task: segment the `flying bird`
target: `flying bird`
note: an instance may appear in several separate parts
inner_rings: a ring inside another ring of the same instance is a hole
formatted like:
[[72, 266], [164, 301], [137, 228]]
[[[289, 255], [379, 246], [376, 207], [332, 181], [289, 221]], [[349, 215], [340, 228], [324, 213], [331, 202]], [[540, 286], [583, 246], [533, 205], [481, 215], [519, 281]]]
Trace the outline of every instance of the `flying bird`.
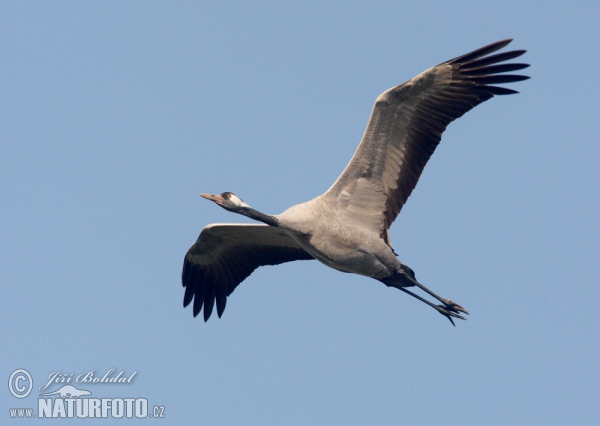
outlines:
[[[526, 68], [529, 64], [504, 62], [523, 55], [524, 49], [489, 55], [508, 45], [512, 40], [507, 38], [431, 68], [405, 83], [387, 90], [377, 98], [365, 132], [354, 155], [340, 176], [325, 193], [307, 202], [292, 206], [279, 215], [269, 215], [255, 210], [231, 192], [200, 195], [227, 210], [259, 221], [263, 224], [210, 224], [204, 228], [185, 256], [181, 281], [185, 289], [183, 305], [188, 306], [193, 301], [193, 315], [197, 316], [203, 307], [204, 321], [208, 320], [216, 303], [218, 317], [223, 314], [228, 297], [257, 267], [294, 261], [316, 259], [335, 270], [367, 276], [400, 290], [434, 308], [454, 324], [453, 318], [465, 320], [466, 309], [454, 301], [439, 296], [417, 281], [413, 270], [398, 260], [392, 247], [389, 230], [414, 188], [427, 162], [433, 153], [449, 123], [495, 95], [507, 95], [519, 92], [495, 85], [525, 80], [530, 77], [505, 73]], [[434, 303], [415, 293], [416, 287], [438, 301]]]

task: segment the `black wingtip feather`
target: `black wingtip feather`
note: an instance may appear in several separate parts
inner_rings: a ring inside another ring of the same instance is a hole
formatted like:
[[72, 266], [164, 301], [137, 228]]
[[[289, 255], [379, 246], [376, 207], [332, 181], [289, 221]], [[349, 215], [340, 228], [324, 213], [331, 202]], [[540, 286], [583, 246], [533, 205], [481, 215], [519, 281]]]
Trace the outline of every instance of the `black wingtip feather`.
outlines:
[[192, 272], [189, 277], [190, 281], [188, 285], [192, 287], [194, 291], [193, 316], [196, 317], [202, 309], [204, 301], [204, 293], [205, 281], [207, 278], [205, 272], [196, 267], [192, 269]]
[[184, 263], [182, 271], [182, 279], [181, 277], [183, 287], [186, 287], [186, 283], [188, 283], [189, 275], [191, 267], [191, 265], [186, 258], [185, 260], [184, 258]]
[[445, 63], [463, 63], [472, 61], [478, 58], [489, 54], [501, 49], [514, 40], [512, 39], [505, 39], [488, 45], [464, 55], [458, 57], [450, 60]]
[[231, 273], [230, 269], [225, 260], [218, 259], [214, 266], [218, 272], [214, 290], [218, 316], [220, 318], [225, 308], [226, 300], [228, 293], [229, 284], [236, 281]]
[[478, 84], [499, 84], [516, 82], [525, 80], [530, 78], [529, 76], [517, 75], [509, 75], [503, 74], [505, 75], [488, 75], [473, 77], [470, 78], [470, 80]]
[[204, 293], [204, 322], [208, 321], [212, 313], [214, 305], [215, 298], [214, 285], [206, 285]]
[[226, 292], [227, 290], [226, 284], [224, 285], [219, 285], [216, 289], [215, 295], [215, 299], [217, 310], [218, 317], [220, 318], [224, 312], [227, 298]]
[[227, 297], [223, 297], [225, 298], [217, 298], [217, 314], [219, 318], [221, 318], [225, 309], [227, 301]]
[[196, 294], [194, 298], [193, 309], [193, 316], [196, 317], [197, 317], [201, 310], [203, 305], [203, 299], [202, 297], [198, 297], [198, 293], [196, 291]]
[[184, 308], [188, 306], [191, 302], [194, 297], [194, 286], [190, 284], [190, 285], [187, 286], [184, 294], [183, 305]]
[[502, 87], [494, 86], [485, 86], [485, 89], [494, 95], [503, 95], [518, 94], [519, 92], [515, 90]]

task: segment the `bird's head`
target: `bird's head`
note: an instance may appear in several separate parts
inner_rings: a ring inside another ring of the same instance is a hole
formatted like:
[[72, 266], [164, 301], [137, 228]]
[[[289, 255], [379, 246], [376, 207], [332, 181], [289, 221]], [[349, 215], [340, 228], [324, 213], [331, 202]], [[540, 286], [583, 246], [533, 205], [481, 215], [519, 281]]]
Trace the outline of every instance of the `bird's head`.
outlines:
[[224, 192], [220, 194], [200, 194], [200, 196], [206, 199], [210, 200], [214, 202], [225, 209], [231, 211], [238, 211], [242, 208], [249, 208], [250, 206], [245, 203], [238, 197], [234, 194], [230, 192]]

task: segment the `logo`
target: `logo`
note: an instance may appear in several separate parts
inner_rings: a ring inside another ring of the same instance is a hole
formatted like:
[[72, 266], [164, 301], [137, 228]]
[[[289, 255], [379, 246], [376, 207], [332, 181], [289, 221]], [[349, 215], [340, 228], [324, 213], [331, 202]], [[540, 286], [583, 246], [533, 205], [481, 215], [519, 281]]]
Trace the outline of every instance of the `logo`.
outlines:
[[[43, 380], [44, 384], [38, 387], [37, 407], [9, 408], [9, 418], [165, 418], [165, 407], [161, 405], [149, 405], [147, 398], [124, 396], [127, 392], [127, 386], [132, 384], [138, 372], [127, 374], [123, 371], [116, 372], [116, 368], [111, 368], [101, 375], [95, 370], [84, 371], [78, 374], [56, 371], [51, 373]], [[16, 399], [23, 400], [30, 395], [33, 389], [33, 379], [30, 373], [24, 369], [17, 369], [9, 376], [8, 387], [10, 392]], [[56, 384], [61, 385], [57, 389], [51, 390]]]
[[87, 395], [91, 395], [91, 392], [84, 390], [78, 389], [71, 385], [66, 385], [53, 392], [42, 394], [39, 396], [46, 396], [50, 395], [59, 394], [61, 398], [77, 398], [81, 396]]

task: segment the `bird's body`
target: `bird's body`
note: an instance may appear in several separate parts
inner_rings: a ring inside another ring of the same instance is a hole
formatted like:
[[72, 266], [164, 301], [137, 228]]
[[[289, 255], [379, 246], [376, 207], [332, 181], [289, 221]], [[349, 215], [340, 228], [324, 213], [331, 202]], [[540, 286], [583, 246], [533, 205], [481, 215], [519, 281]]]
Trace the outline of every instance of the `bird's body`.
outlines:
[[[357, 227], [349, 226], [342, 221], [337, 220], [335, 206], [320, 197], [307, 202], [293, 206], [282, 213], [274, 216], [279, 222], [278, 226], [286, 231], [296, 242], [303, 249], [312, 256], [326, 265], [339, 271], [358, 274], [375, 278], [384, 278], [395, 272], [399, 264], [390, 246], [374, 232]], [[335, 234], [335, 238], [330, 237]]]
[[[449, 299], [441, 298], [418, 282], [413, 271], [397, 259], [390, 240], [389, 229], [414, 188], [427, 162], [437, 146], [447, 125], [480, 103], [494, 96], [517, 93], [513, 90], [490, 85], [524, 80], [529, 77], [504, 73], [525, 68], [526, 64], [495, 64], [520, 56], [525, 51], [514, 51], [489, 55], [507, 45], [512, 40], [503, 40], [429, 69], [407, 82], [386, 91], [377, 98], [365, 134], [349, 164], [329, 190], [314, 199], [291, 207], [279, 215], [272, 216], [256, 211], [230, 192], [214, 195], [200, 194], [228, 210], [261, 221], [265, 225], [215, 224], [207, 226], [185, 256], [182, 281], [185, 288], [184, 307], [194, 300], [193, 312], [196, 316], [204, 306], [204, 320], [209, 318], [216, 300], [218, 316], [223, 313], [227, 298], [241, 282], [259, 266], [280, 264], [288, 261], [316, 259], [335, 270], [367, 276], [399, 289], [431, 306], [447, 317], [465, 319], [460, 314], [468, 311]], [[407, 289], [415, 285], [443, 304], [436, 305]]]

